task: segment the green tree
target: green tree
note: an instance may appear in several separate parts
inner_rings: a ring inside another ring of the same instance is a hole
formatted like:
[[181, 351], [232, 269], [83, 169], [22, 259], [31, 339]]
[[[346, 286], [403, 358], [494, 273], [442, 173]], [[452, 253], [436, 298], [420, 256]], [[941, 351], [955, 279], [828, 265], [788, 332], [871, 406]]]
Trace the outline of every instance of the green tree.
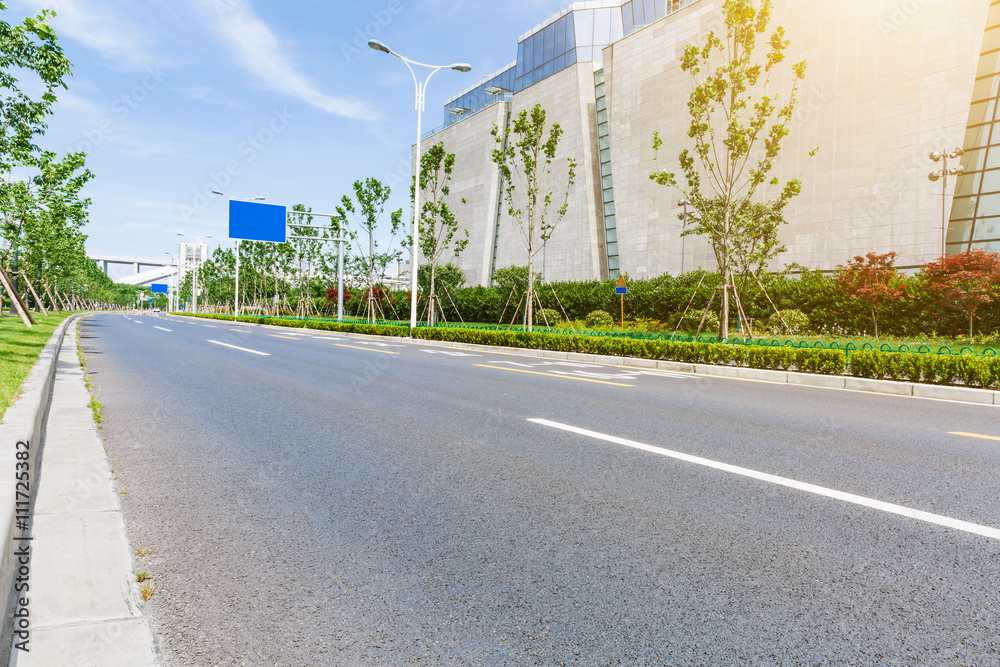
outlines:
[[[349, 261], [348, 266], [364, 270], [363, 279], [367, 289], [365, 313], [370, 322], [375, 322], [377, 314], [384, 318], [384, 313], [377, 313], [378, 303], [374, 295], [374, 286], [384, 278], [387, 266], [393, 261], [398, 261], [401, 255], [400, 249], [392, 249], [392, 242], [402, 229], [402, 208], [390, 213], [389, 241], [386, 250], [380, 250], [378, 241], [375, 237], [387, 201], [391, 194], [391, 189], [375, 178], [369, 178], [364, 181], [355, 181], [353, 185], [354, 201], [346, 195], [342, 196], [341, 205], [335, 208], [343, 221], [353, 220], [359, 229], [348, 228], [344, 230], [353, 241], [356, 252], [354, 261]], [[362, 242], [367, 235], [367, 245]]]
[[[492, 151], [492, 159], [498, 166], [501, 175], [503, 196], [508, 208], [508, 214], [521, 232], [527, 249], [527, 330], [532, 330], [532, 316], [535, 297], [534, 258], [551, 237], [556, 227], [568, 210], [570, 191], [575, 181], [577, 162], [572, 158], [567, 158], [567, 181], [561, 205], [553, 212], [554, 179], [551, 168], [563, 131], [558, 123], [552, 123], [546, 140], [546, 111], [537, 103], [530, 113], [523, 109], [503, 131], [495, 124], [491, 132], [499, 147]], [[522, 184], [523, 192], [519, 192], [516, 182]]]
[[[761, 264], [780, 251], [776, 231], [788, 202], [801, 191], [801, 179], [791, 179], [782, 186], [777, 178], [768, 178], [788, 129], [797, 100], [798, 83], [805, 77], [806, 61], [792, 65], [793, 80], [784, 103], [780, 91], [772, 91], [774, 69], [784, 60], [789, 41], [780, 25], [768, 36], [765, 54], [757, 57], [758, 38], [767, 32], [772, 10], [772, 0], [762, 0], [759, 10], [754, 0], [726, 0], [721, 8], [727, 32], [723, 38], [710, 31], [703, 46], [687, 44], [680, 68], [691, 75], [694, 88], [687, 103], [691, 121], [687, 134], [694, 142], [693, 155], [687, 148], [679, 154], [679, 163], [688, 187], [683, 193], [696, 213], [694, 226], [686, 232], [706, 236], [712, 246], [723, 283], [723, 315], [720, 321], [720, 338], [728, 338], [729, 290], [733, 269], [747, 271], [753, 264]], [[658, 184], [677, 187], [674, 173], [659, 169], [649, 176]], [[776, 198], [760, 203], [761, 187], [781, 187]], [[657, 154], [663, 143], [659, 133], [653, 132], [653, 147]]]
[[[423, 194], [420, 219], [419, 246], [421, 256], [429, 267], [429, 284], [425, 292], [428, 296], [428, 324], [434, 324], [438, 312], [442, 310], [437, 295], [436, 275], [438, 266], [444, 254], [450, 250], [455, 258], [467, 247], [469, 232], [465, 228], [463, 238], [455, 238], [459, 233], [459, 222], [447, 199], [450, 194], [450, 184], [455, 164], [455, 154], [446, 151], [442, 142], [427, 150], [421, 157], [420, 189]], [[411, 183], [411, 201], [414, 200], [414, 183]], [[418, 270], [418, 283], [420, 279], [421, 266]], [[461, 202], [466, 203], [464, 197]]]

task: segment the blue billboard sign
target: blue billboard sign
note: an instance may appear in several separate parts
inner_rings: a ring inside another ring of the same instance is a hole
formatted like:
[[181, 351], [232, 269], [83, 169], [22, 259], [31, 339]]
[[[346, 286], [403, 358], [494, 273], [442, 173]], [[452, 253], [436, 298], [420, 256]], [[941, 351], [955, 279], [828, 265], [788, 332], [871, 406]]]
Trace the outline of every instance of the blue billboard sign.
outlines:
[[229, 201], [229, 237], [233, 239], [282, 243], [286, 242], [286, 207], [278, 205], [234, 200]]
[[161, 284], [153, 283], [150, 288], [151, 293], [161, 293], [165, 294], [169, 293], [169, 288], [167, 284]]

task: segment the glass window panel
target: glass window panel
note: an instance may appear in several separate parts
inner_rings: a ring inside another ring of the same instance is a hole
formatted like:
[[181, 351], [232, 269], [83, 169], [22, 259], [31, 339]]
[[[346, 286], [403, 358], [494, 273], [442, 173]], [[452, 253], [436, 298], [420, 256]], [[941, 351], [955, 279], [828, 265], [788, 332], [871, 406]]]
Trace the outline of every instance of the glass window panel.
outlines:
[[966, 150], [964, 155], [961, 160], [961, 164], [966, 172], [975, 171], [983, 169], [987, 151], [987, 149], [979, 149], [975, 150]]
[[[983, 172], [981, 192], [996, 192], [1000, 191], [1000, 170], [992, 170], [992, 171]], [[961, 177], [959, 180], [959, 185], [961, 185], [961, 181], [967, 177]], [[978, 180], [978, 176], [973, 176], [971, 180]]]
[[577, 58], [576, 49], [569, 51], [565, 54], [565, 66], [568, 67], [577, 63]]
[[955, 254], [960, 253], [966, 251], [968, 247], [967, 244], [961, 243], [963, 244], [948, 244], [947, 251], [945, 251], [949, 254]]
[[519, 71], [518, 76], [523, 76], [534, 69], [533, 56], [533, 42], [531, 37], [522, 43], [523, 51], [523, 56], [522, 60], [523, 66]]
[[566, 68], [566, 55], [564, 54], [557, 57], [554, 61], [553, 68], [554, 72], [558, 72]]
[[[955, 196], [979, 194], [979, 189], [980, 173], [962, 175], [958, 179], [955, 190]], [[997, 190], [1000, 190], [998, 186]]]
[[612, 171], [610, 162], [601, 164], [601, 172], [602, 176], [611, 175]]
[[966, 221], [956, 222], [950, 222], [947, 237], [947, 243], [968, 242], [971, 238], [973, 223], [970, 219]]
[[554, 56], [560, 56], [566, 52], [566, 26], [567, 24], [566, 17], [563, 17], [553, 25], [554, 31]]
[[613, 200], [612, 202], [608, 202], [604, 204], [604, 212], [605, 216], [611, 215], [615, 215], [615, 208]]
[[605, 110], [597, 113], [597, 120], [599, 124], [604, 123], [608, 121], [608, 117], [607, 110]]
[[533, 52], [532, 61], [533, 70], [539, 68], [544, 62], [544, 41], [542, 33], [537, 33], [532, 38], [532, 48]]
[[596, 110], [601, 111], [606, 109], [606, 98], [603, 96], [597, 98], [596, 103]]
[[644, 23], [649, 23], [656, 19], [656, 14], [654, 0], [643, 0], [644, 19]]
[[606, 240], [609, 244], [612, 243], [617, 243], [617, 229], [610, 229], [606, 231]]
[[603, 150], [609, 148], [609, 136], [603, 136], [599, 138], [599, 148]]
[[542, 30], [543, 41], [543, 57], [542, 62], [545, 63], [550, 61], [555, 57], [554, 48], [554, 34], [555, 24], [551, 24]]
[[611, 277], [615, 278], [619, 277], [618, 270], [619, 272], [619, 259], [617, 255], [613, 257], [609, 257], [608, 262], [609, 266], [609, 270], [614, 272]]
[[603, 202], [610, 202], [614, 201], [614, 194], [613, 189], [609, 188], [602, 191], [603, 196]]
[[524, 43], [522, 42], [518, 44], [517, 65], [516, 63], [517, 76], [522, 76], [530, 68], [526, 68]]
[[975, 103], [971, 107], [967, 125], [976, 125], [992, 121], [997, 99], [985, 101]]
[[666, 0], [655, 0], [655, 14], [656, 18], [659, 18], [665, 16], [667, 12], [666, 7]]
[[523, 78], [519, 78], [521, 77], [515, 79], [514, 83], [513, 92], [518, 93], [522, 91], [524, 86], [523, 82]]
[[1000, 5], [995, 4], [990, 8], [987, 19], [986, 25], [988, 26], [1000, 24]]
[[977, 216], [981, 217], [986, 216], [996, 216], [1000, 215], [1000, 194], [992, 194], [979, 197], [979, 205], [977, 211]]
[[610, 175], [602, 176], [602, 188], [609, 189], [613, 187], [613, 180]]
[[995, 168], [1000, 168], [1000, 148], [996, 147], [987, 148], [984, 168], [988, 169]]
[[1000, 48], [1000, 26], [986, 30], [982, 48], [982, 52], [989, 51]]
[[985, 218], [976, 221], [973, 240], [991, 240], [1000, 238], [1000, 219], [996, 218]]
[[541, 79], [536, 79], [536, 81], [550, 77], [554, 72], [554, 68], [553, 70], [554, 63], [551, 61], [544, 65], [541, 71]]
[[618, 255], [618, 246], [617, 242], [612, 243], [607, 243], [607, 251], [609, 255]]
[[605, 225], [606, 229], [612, 229], [616, 228], [616, 219], [615, 215], [606, 215], [605, 218]]
[[611, 24], [610, 43], [614, 43], [621, 39], [624, 35], [623, 31], [622, 14], [620, 8], [613, 8], [611, 16]]
[[1000, 252], [1000, 241], [994, 241], [986, 243], [981, 242], [972, 244], [972, 248], [976, 249], [980, 249], [984, 250], [988, 252]]
[[595, 88], [595, 93], [596, 97], [605, 97], [605, 87], [603, 83], [599, 83]]
[[963, 148], [974, 148], [988, 145], [990, 125], [966, 129]]
[[988, 78], [977, 80], [974, 85], [972, 101], [978, 101], [998, 96], [998, 85], [1000, 85], [1000, 76], [994, 76]]
[[622, 7], [623, 31], [624, 36], [632, 32], [634, 25], [633, 14], [631, 6], [631, 1]]
[[600, 162], [610, 162], [610, 153], [609, 149], [605, 149], [600, 151]]
[[956, 197], [953, 201], [953, 206], [950, 219], [963, 219], [975, 217], [976, 205], [977, 197], [966, 197], [962, 198]]
[[612, 8], [594, 9], [595, 26], [594, 29], [594, 45], [610, 45], [611, 21]]
[[983, 55], [980, 57], [976, 75], [977, 78], [998, 73], [1000, 70], [1000, 51], [995, 51], [991, 53]]
[[633, 14], [633, 23], [637, 26], [641, 26], [645, 23], [643, 3], [641, 0], [633, 0], [632, 4]]
[[577, 60], [580, 62], [588, 62], [593, 60], [593, 48], [588, 46], [589, 47], [578, 47], [576, 51], [577, 55]]
[[578, 48], [583, 47], [588, 47], [593, 45], [594, 17], [594, 10], [582, 10], [574, 12], [576, 44]]
[[609, 127], [608, 123], [601, 123], [598, 127], [598, 131], [599, 135], [609, 135]]
[[594, 80], [595, 86], [603, 84], [605, 80], [604, 75], [604, 69], [600, 69], [594, 72]]
[[575, 30], [575, 12], [570, 12], [565, 18], [566, 25], [565, 30], [566, 50], [569, 51], [575, 49], [576, 45]]

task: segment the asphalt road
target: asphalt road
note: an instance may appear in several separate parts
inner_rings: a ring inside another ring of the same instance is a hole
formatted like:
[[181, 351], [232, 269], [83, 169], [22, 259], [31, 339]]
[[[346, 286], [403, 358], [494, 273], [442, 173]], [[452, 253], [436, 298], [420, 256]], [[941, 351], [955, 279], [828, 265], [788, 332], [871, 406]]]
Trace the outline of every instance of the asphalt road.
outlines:
[[1000, 665], [1000, 411], [983, 406], [466, 352], [399, 339], [380, 344], [318, 332], [279, 330], [169, 317], [129, 317], [107, 314], [84, 321], [81, 342], [105, 411], [104, 438], [118, 476], [130, 540], [151, 552], [138, 563], [152, 573], [156, 591], [148, 606], [169, 665], [209, 665]]

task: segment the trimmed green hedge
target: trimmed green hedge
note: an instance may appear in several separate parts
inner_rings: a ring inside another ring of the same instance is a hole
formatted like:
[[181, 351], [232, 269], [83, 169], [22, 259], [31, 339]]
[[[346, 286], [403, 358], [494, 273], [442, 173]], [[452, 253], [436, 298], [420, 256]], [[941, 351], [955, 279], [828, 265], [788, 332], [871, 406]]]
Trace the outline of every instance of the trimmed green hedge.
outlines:
[[962, 355], [906, 353], [867, 350], [852, 352], [850, 360], [850, 372], [857, 377], [914, 382], [943, 385], [952, 385], [960, 382], [968, 387], [989, 388], [1000, 388], [1000, 357]]

